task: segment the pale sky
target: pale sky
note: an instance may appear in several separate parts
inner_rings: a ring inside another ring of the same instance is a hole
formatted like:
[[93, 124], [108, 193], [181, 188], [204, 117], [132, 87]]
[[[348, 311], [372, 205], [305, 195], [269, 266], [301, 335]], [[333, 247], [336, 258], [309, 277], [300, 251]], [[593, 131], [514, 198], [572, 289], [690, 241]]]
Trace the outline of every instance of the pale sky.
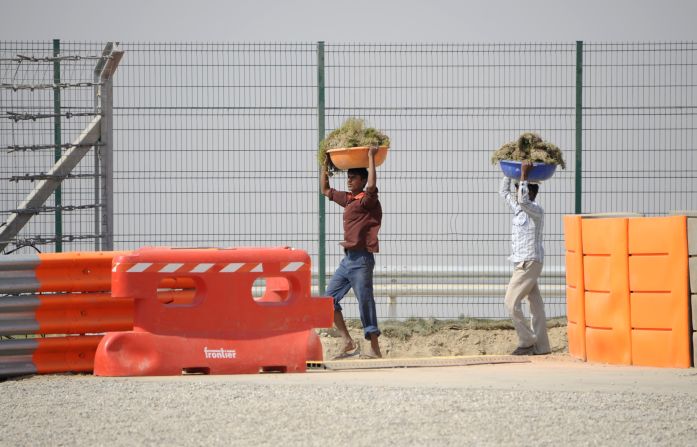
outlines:
[[310, 42], [321, 40], [334, 43], [345, 42], [495, 43], [500, 42], [571, 42], [577, 40], [596, 42], [694, 41], [697, 36], [697, 1], [691, 0], [360, 0], [335, 1], [331, 0], [126, 0], [107, 2], [72, 0], [1, 0], [0, 40], [44, 40], [56, 38], [66, 41], [90, 41], [113, 40], [125, 42]]

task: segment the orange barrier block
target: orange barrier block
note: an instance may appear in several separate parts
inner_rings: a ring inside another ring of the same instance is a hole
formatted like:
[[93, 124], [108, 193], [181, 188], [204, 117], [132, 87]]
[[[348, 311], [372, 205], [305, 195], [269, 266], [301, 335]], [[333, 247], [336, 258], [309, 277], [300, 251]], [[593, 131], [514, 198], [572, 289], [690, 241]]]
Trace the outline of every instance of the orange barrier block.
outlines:
[[672, 367], [689, 367], [691, 363], [690, 347], [687, 221], [686, 216], [672, 216], [637, 219], [630, 220], [628, 229], [629, 251], [629, 277], [631, 308], [632, 363], [636, 365]]
[[[133, 329], [133, 299], [115, 299], [106, 293], [68, 293], [66, 294], [28, 295], [13, 296], [0, 298], [0, 335], [35, 334], [77, 334], [98, 333]], [[19, 374], [31, 374], [39, 372], [66, 372], [76, 370], [72, 363], [61, 361], [48, 368], [36, 369], [31, 357], [40, 344], [45, 347], [38, 351], [44, 358], [49, 351], [52, 358], [60, 355], [60, 349], [67, 348], [65, 355], [68, 359], [76, 356], [70, 353], [75, 350], [75, 343], [84, 343], [84, 337], [52, 337], [43, 339], [9, 340], [0, 342], [0, 377]], [[186, 305], [192, 303], [195, 290], [157, 290], [157, 300], [164, 304]], [[94, 342], [90, 352], [79, 357], [82, 371], [92, 371], [94, 352], [98, 343]]]
[[[107, 333], [98, 348], [95, 359], [95, 374], [108, 376], [167, 375], [195, 372], [213, 374], [252, 373], [267, 370], [290, 372], [305, 371], [307, 361], [322, 358], [321, 343], [312, 329], [316, 327], [330, 327], [333, 321], [333, 304], [330, 297], [310, 297], [310, 257], [303, 251], [284, 248], [190, 249], [149, 248], [118, 257], [114, 260], [112, 294], [116, 298], [135, 299], [134, 331]], [[157, 292], [168, 281], [194, 284], [195, 292], [191, 302], [163, 304], [157, 297]], [[252, 292], [254, 287], [264, 287], [265, 293], [255, 299]]]
[[[129, 330], [133, 329], [133, 300], [113, 299], [110, 293], [68, 293], [64, 294], [39, 294], [12, 296], [0, 298], [0, 335], [55, 334], [72, 334], [101, 333], [110, 331]], [[196, 295], [193, 289], [184, 290], [158, 290], [157, 299], [164, 304], [190, 304]]]
[[113, 298], [108, 294], [98, 294], [87, 293], [83, 294], [72, 294], [44, 295], [39, 297], [41, 303], [36, 312], [36, 318], [39, 325], [38, 334], [74, 334], [97, 333], [119, 330], [130, 330], [133, 326], [133, 302], [128, 300], [118, 300]]
[[586, 327], [586, 356], [589, 361], [593, 361], [618, 364], [631, 364], [631, 340], [629, 310], [628, 249], [627, 218], [614, 218], [612, 219], [582, 219], [583, 274], [585, 291], [584, 296]]
[[585, 344], [585, 309], [582, 242], [581, 215], [568, 215], [563, 217], [565, 239], [566, 279], [567, 319], [567, 328], [569, 352], [572, 356], [584, 360], [586, 359]]
[[0, 293], [10, 294], [19, 293], [52, 292], [97, 292], [110, 290], [112, 259], [116, 256], [127, 252], [67, 252], [63, 253], [53, 253], [22, 255], [12, 255], [0, 257]]
[[110, 290], [112, 261], [114, 257], [128, 252], [76, 252], [72, 253], [55, 253], [39, 254], [40, 262], [36, 269], [36, 275], [40, 283], [39, 291], [44, 292], [93, 292]]
[[96, 335], [92, 336], [56, 337], [38, 339], [38, 346], [32, 357], [38, 373], [75, 372], [90, 372], [93, 368], [95, 351], [102, 337], [101, 335]]
[[74, 337], [60, 337], [25, 339], [17, 339], [0, 341], [0, 370], [0, 377], [4, 377], [28, 374], [66, 372], [92, 372], [95, 351], [102, 336], [76, 336]]

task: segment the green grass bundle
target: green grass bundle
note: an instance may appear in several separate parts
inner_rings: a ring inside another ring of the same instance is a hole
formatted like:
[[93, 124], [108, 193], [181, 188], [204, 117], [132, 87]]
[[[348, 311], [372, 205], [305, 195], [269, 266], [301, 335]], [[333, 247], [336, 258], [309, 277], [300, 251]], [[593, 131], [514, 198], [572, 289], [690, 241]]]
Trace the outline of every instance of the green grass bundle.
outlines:
[[321, 166], [326, 164], [330, 174], [339, 171], [332, 163], [330, 158], [327, 155], [327, 151], [331, 149], [342, 148], [379, 146], [390, 146], [390, 138], [380, 131], [371, 127], [366, 127], [364, 119], [351, 117], [347, 119], [341, 126], [330, 133], [321, 141], [318, 153], [318, 160]]
[[495, 164], [502, 160], [521, 161], [527, 161], [558, 165], [565, 169], [565, 164], [561, 150], [555, 145], [549, 142], [543, 141], [539, 134], [529, 132], [521, 134], [518, 140], [507, 143], [493, 153], [490, 163]]

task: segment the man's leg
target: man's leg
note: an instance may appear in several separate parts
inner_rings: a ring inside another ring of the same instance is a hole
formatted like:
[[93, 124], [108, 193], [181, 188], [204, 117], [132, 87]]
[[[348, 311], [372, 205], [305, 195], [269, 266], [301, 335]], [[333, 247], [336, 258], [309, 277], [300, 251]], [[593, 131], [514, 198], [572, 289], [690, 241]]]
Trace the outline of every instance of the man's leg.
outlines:
[[351, 337], [349, 333], [341, 310], [334, 310], [334, 323], [341, 336], [343, 341], [343, 345], [342, 352], [344, 353], [349, 352], [354, 350], [358, 347], [355, 342]]
[[381, 358], [382, 356], [379, 344], [379, 333], [370, 333], [371, 352], [370, 355], [376, 357]]
[[536, 340], [535, 336], [524, 316], [522, 309], [522, 299], [529, 295], [535, 285], [541, 269], [541, 264], [529, 261], [516, 264], [506, 292], [505, 305], [510, 315], [519, 340], [518, 344], [518, 348], [530, 348], [535, 344]]
[[370, 341], [370, 349], [369, 356], [378, 357], [382, 357], [378, 339], [380, 332], [378, 326], [376, 307], [373, 292], [373, 281], [374, 259], [373, 254], [367, 254], [354, 260], [350, 275], [351, 285], [358, 300], [360, 317], [363, 327], [365, 339]]
[[334, 323], [342, 339], [343, 345], [341, 352], [344, 353], [352, 351], [356, 349], [357, 345], [350, 335], [344, 320], [341, 307], [339, 303], [351, 287], [351, 284], [348, 278], [346, 269], [344, 265], [344, 260], [342, 260], [334, 275], [331, 278], [325, 293], [329, 296], [332, 296], [334, 300]]
[[551, 351], [546, 324], [546, 319], [544, 305], [537, 281], [536, 282], [528, 297], [532, 322], [532, 328], [536, 341], [534, 347], [534, 353], [539, 355], [551, 353]]

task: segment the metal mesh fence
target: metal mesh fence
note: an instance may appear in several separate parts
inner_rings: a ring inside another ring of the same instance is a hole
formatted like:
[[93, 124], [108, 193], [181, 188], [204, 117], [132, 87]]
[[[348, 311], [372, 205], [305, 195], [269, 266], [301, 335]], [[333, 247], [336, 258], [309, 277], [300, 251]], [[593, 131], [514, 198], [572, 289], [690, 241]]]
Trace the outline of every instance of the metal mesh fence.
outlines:
[[[549, 317], [565, 315], [562, 214], [575, 213], [578, 200], [584, 212], [634, 211], [654, 216], [678, 209], [696, 209], [695, 112], [697, 97], [695, 89], [695, 44], [584, 44], [581, 78], [577, 84], [577, 44], [327, 44], [323, 46], [323, 84], [318, 79], [318, 44], [172, 44], [124, 43], [125, 54], [114, 80], [114, 244], [118, 250], [150, 245], [195, 246], [291, 246], [309, 251], [316, 271], [324, 246], [320, 241], [317, 161], [319, 90], [323, 90], [326, 133], [339, 126], [348, 117], [357, 115], [389, 135], [393, 141], [387, 161], [378, 170], [378, 184], [384, 215], [375, 275], [378, 314], [382, 318], [433, 317], [505, 317], [502, 299], [509, 274], [510, 216], [497, 192], [501, 172], [489, 162], [492, 151], [526, 131], [534, 131], [563, 149], [567, 167], [541, 186], [539, 201], [546, 211], [545, 268], [541, 282]], [[342, 240], [341, 208], [326, 202], [326, 273], [330, 276], [342, 256], [338, 242]], [[346, 298], [345, 316], [358, 316], [354, 298]], [[335, 188], [345, 187], [345, 176], [339, 175], [330, 180]], [[11, 134], [9, 126], [0, 129], [3, 146]], [[10, 54], [20, 44], [2, 43]], [[577, 92], [584, 106], [577, 112]]]
[[584, 130], [583, 211], [588, 212], [617, 211], [632, 211], [652, 215], [664, 214], [674, 210], [694, 210], [697, 206], [697, 159], [695, 155], [696, 144], [697, 82], [696, 57], [697, 43], [651, 43], [647, 44], [586, 44], [584, 54]]
[[[81, 133], [98, 112], [97, 107], [94, 69], [102, 50], [103, 44], [65, 43], [56, 47], [53, 42], [0, 42], [0, 183], [0, 225], [2, 225], [40, 181], [44, 179], [55, 162], [68, 148], [73, 139]], [[93, 250], [99, 237], [95, 228], [95, 213], [101, 200], [95, 189], [96, 175], [95, 170], [97, 151], [92, 151], [62, 183], [59, 193], [42, 206], [20, 233], [4, 251], [55, 251], [65, 245], [65, 250]]]

